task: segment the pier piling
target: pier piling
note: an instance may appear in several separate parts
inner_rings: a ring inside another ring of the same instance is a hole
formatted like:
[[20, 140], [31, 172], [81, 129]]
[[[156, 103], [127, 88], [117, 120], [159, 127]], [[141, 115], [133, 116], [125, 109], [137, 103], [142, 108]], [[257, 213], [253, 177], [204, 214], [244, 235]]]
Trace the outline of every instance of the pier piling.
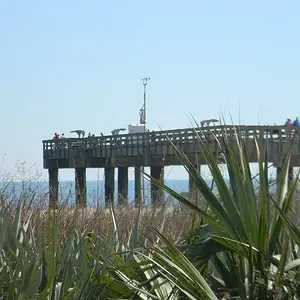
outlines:
[[[199, 192], [196, 185], [195, 184], [193, 179], [191, 175], [189, 175], [189, 196], [192, 201], [195, 200], [197, 200], [199, 196]], [[197, 170], [199, 175], [201, 174], [201, 165], [196, 165], [194, 166], [196, 170]]]
[[[155, 184], [153, 180], [151, 180], [151, 196], [152, 204], [155, 206], [157, 206], [163, 203], [164, 201], [164, 190], [156, 184]], [[151, 166], [150, 169], [151, 177], [154, 177], [152, 178], [159, 181], [162, 183], [164, 183], [164, 168], [161, 166]]]
[[127, 205], [128, 203], [128, 168], [126, 167], [119, 167], [118, 170], [118, 204], [121, 205]]
[[135, 167], [134, 174], [134, 181], [135, 189], [134, 187], [135, 193], [135, 205], [137, 208], [140, 204], [141, 200], [141, 182], [142, 178], [141, 169], [140, 167]]
[[84, 207], [86, 207], [87, 203], [87, 199], [86, 195], [87, 191], [86, 186], [86, 169], [84, 168], [75, 168], [75, 187], [76, 201], [76, 205]]
[[58, 205], [58, 169], [56, 168], [50, 168], [49, 170], [48, 168], [49, 182], [49, 208], [52, 209], [56, 209]]
[[114, 195], [115, 179], [114, 181], [115, 173], [115, 169], [112, 167], [106, 167], [104, 172], [105, 174], [105, 206], [107, 209], [110, 205], [110, 203], [113, 204], [114, 200]]

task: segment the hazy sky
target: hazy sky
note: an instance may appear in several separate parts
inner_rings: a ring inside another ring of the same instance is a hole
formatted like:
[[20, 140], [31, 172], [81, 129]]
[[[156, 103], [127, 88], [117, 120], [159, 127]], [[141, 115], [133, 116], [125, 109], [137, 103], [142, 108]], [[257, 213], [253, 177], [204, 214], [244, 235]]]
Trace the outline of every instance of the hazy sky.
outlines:
[[[241, 118], [243, 124], [282, 124], [288, 116], [293, 118], [300, 114], [300, 93], [299, 89], [300, 75], [300, 1], [167, 1], [73, 1], [1, 1], [0, 3], [0, 90], [1, 112], [0, 124], [2, 133], [0, 156], [3, 161], [1, 169], [15, 173], [17, 161], [25, 161], [28, 167], [35, 165], [31, 170], [42, 170], [42, 140], [52, 138], [54, 132], [66, 133], [78, 128], [98, 134], [102, 132], [109, 133], [113, 128], [124, 127], [139, 120], [139, 110], [142, 105], [143, 89], [141, 77], [151, 76], [148, 86], [148, 124], [151, 129], [171, 129], [190, 126], [190, 113], [198, 120], [217, 117], [222, 109], [227, 117], [230, 112], [236, 122]], [[168, 178], [186, 178], [185, 171], [180, 168], [172, 168]], [[60, 179], [73, 179], [73, 171], [64, 171], [60, 173]], [[95, 179], [96, 171], [89, 171], [87, 179]]]

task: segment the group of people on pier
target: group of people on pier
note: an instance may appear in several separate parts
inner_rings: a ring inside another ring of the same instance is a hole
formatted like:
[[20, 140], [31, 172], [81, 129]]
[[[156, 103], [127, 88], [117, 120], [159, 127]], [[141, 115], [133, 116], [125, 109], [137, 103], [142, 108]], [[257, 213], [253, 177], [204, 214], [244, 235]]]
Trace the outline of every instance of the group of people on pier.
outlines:
[[61, 137], [59, 133], [55, 133], [53, 138], [54, 140], [58, 140], [62, 138], [65, 138], [64, 133], [62, 133]]
[[[63, 132], [61, 135], [59, 133], [55, 133], [53, 139], [54, 140], [58, 140], [62, 138], [66, 138], [65, 137]], [[95, 137], [95, 134], [93, 134], [89, 133], [88, 136], [88, 138]], [[102, 132], [101, 135], [103, 136]]]
[[285, 124], [287, 126], [299, 126], [300, 128], [300, 121], [298, 117], [296, 117], [296, 118], [293, 122], [289, 117], [287, 120]]
[[[300, 127], [300, 121], [298, 117], [297, 116], [293, 122], [291, 118], [287, 118], [286, 123], [285, 121], [285, 126], [291, 127], [295, 126]], [[64, 133], [63, 133], [60, 135], [59, 133], [55, 133], [53, 139], [54, 140], [58, 140], [64, 138], [65, 138]], [[95, 137], [95, 134], [88, 133], [88, 138]], [[78, 132], [79, 130], [75, 131], [70, 131], [73, 132], [77, 132], [80, 138], [80, 136]], [[101, 136], [103, 136], [103, 133], [101, 133]], [[82, 137], [84, 137], [84, 134], [82, 134]], [[81, 129], [80, 132], [82, 131]]]

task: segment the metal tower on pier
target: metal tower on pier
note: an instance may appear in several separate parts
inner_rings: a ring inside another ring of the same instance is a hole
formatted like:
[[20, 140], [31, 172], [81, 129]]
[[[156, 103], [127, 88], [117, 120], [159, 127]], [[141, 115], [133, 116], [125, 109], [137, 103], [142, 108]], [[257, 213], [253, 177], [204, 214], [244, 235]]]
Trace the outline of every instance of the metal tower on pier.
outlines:
[[[142, 78], [142, 80], [144, 88], [144, 102], [142, 107], [140, 110], [140, 124], [144, 124], [145, 126], [145, 131], [147, 131], [147, 84], [150, 79], [150, 77], [144, 77], [146, 78]], [[144, 171], [144, 167], [141, 167], [141, 174], [142, 172], [141, 179], [141, 200], [144, 204], [145, 202], [145, 181], [143, 175]]]

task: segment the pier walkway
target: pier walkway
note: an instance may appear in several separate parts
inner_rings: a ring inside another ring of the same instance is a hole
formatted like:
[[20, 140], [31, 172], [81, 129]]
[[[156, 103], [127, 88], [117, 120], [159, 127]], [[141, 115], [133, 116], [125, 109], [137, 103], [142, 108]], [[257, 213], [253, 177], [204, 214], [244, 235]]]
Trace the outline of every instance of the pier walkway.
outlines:
[[[245, 140], [250, 156], [251, 162], [257, 162], [256, 147], [254, 141], [256, 139], [261, 150], [268, 149], [268, 161], [279, 169], [291, 143], [292, 143], [292, 156], [290, 169], [294, 166], [300, 166], [300, 151], [299, 136], [300, 128], [296, 127], [276, 126], [214, 126], [195, 129], [191, 128], [130, 134], [114, 135], [84, 138], [67, 138], [56, 140], [43, 140], [43, 167], [49, 171], [49, 187], [50, 195], [49, 204], [54, 208], [58, 194], [58, 170], [64, 168], [75, 168], [76, 196], [76, 203], [86, 206], [86, 168], [105, 168], [105, 198], [106, 204], [114, 198], [114, 182], [115, 168], [118, 168], [118, 200], [120, 204], [126, 204], [128, 200], [128, 167], [135, 167], [135, 196], [137, 203], [141, 196], [141, 167], [150, 167], [151, 176], [157, 179], [163, 180], [163, 167], [174, 165], [182, 165], [173, 146], [181, 151], [195, 164], [203, 165], [205, 162], [201, 154], [199, 136], [207, 141], [212, 150], [217, 152], [219, 148], [219, 142], [225, 134], [230, 143], [234, 146], [238, 137]], [[157, 186], [152, 185], [152, 203], [158, 203], [162, 201], [163, 194]]]

